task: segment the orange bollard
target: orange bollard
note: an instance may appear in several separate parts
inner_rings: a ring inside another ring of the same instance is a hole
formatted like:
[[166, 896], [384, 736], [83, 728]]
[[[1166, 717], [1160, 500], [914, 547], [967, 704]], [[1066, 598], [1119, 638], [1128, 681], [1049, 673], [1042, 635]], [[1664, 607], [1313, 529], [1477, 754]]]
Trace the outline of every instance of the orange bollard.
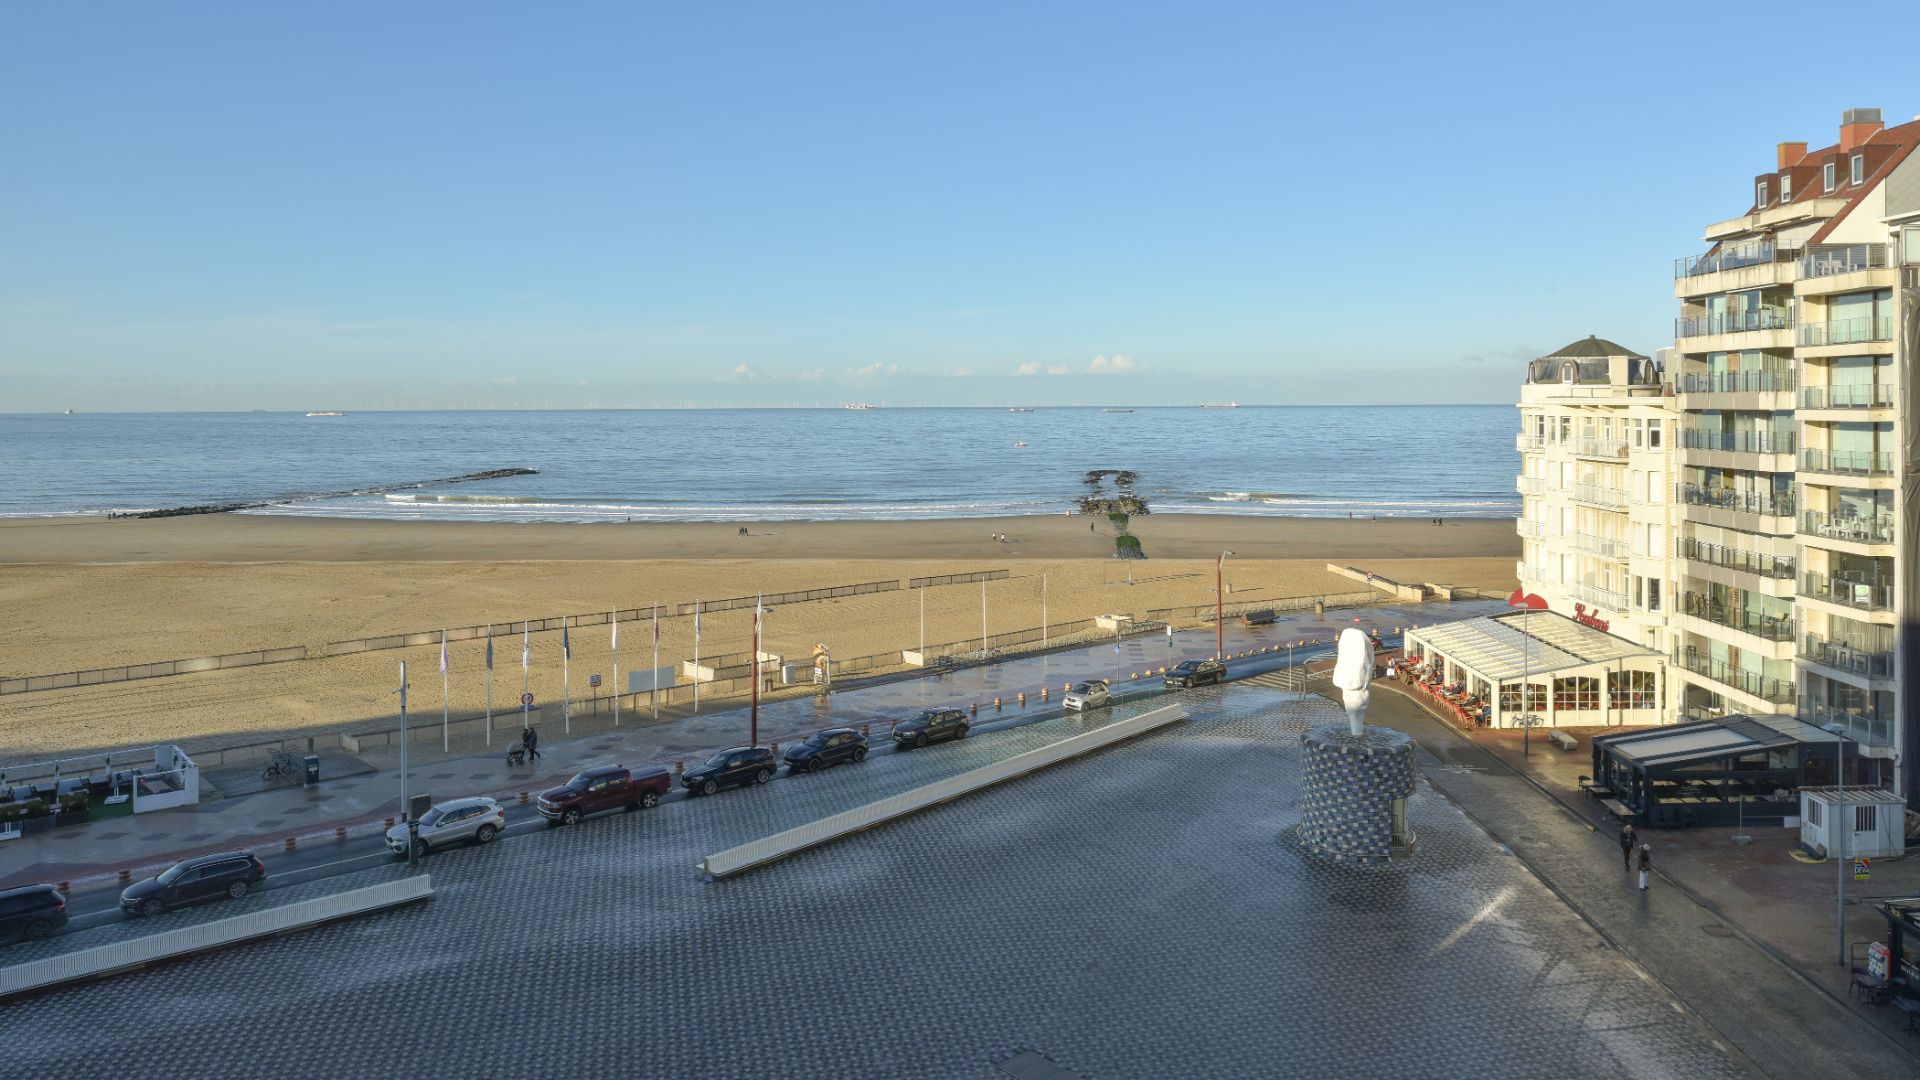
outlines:
[[682, 776], [684, 772], [684, 761], [675, 761], [673, 771], [676, 778]]
[[1023, 708], [1027, 701], [1027, 695], [1025, 691], [1018, 692], [1018, 702]]
[[1071, 682], [1063, 682], [1062, 689], [1063, 693], [1070, 691], [1072, 686]]
[[286, 837], [283, 842], [285, 851], [290, 852], [296, 850], [296, 841], [294, 837]]
[[1043, 686], [1040, 691], [1040, 697], [1043, 702], [1049, 700], [1049, 689]]
[[775, 758], [779, 759], [779, 745], [777, 741], [772, 743], [770, 748]]
[[62, 881], [57, 884], [58, 891], [64, 894], [71, 894], [70, 882], [66, 881]]
[[529, 792], [525, 791], [518, 792], [518, 802], [523, 805], [529, 803]]
[[384, 819], [384, 827], [387, 829], [391, 829], [395, 824], [395, 818], [389, 817]]
[[117, 879], [119, 884], [125, 885], [131, 883], [131, 872], [125, 868], [118, 871]]
[[335, 832], [335, 837], [336, 841], [344, 841], [347, 837], [347, 831], [345, 826], [337, 826]]

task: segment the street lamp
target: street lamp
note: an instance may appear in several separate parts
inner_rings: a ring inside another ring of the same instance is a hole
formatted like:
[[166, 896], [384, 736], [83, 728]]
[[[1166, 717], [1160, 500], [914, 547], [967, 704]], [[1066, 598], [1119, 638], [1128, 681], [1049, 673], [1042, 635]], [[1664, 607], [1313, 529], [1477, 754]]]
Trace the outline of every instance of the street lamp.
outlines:
[[[1842, 834], [1839, 830], [1845, 819], [1844, 793], [1845, 725], [1830, 722], [1822, 728], [1836, 736], [1836, 787], [1838, 794], [1828, 829], [1829, 837], [1835, 848], [1839, 847], [1837, 836]], [[1837, 962], [1843, 965], [1847, 964], [1844, 904], [1846, 859], [1844, 851], [1833, 854], [1836, 867], [1836, 896]], [[1847, 824], [1847, 833], [1851, 832], [1851, 825]]]
[[1235, 554], [1230, 550], [1223, 550], [1216, 564], [1216, 659], [1224, 658], [1223, 588], [1223, 570], [1225, 557]]

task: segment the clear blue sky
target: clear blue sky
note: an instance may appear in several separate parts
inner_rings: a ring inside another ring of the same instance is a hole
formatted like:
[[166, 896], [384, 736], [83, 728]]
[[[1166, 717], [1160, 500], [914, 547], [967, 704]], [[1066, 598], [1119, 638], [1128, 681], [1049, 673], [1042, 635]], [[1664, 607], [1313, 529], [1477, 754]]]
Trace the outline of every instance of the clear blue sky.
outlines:
[[1843, 108], [1879, 105], [1893, 124], [1920, 112], [1920, 80], [1867, 47], [1803, 52], [1790, 29], [1831, 18], [1912, 30], [1911, 7], [1862, 4], [1825, 16], [1801, 4], [1327, 6], [1054, 4], [839, 5], [19, 3], [0, 9], [0, 409], [330, 408], [731, 404], [1511, 401], [1524, 359], [1594, 332], [1648, 352], [1671, 342], [1671, 259], [1698, 251], [1701, 226], [1742, 211], [1778, 140], [1832, 141]]

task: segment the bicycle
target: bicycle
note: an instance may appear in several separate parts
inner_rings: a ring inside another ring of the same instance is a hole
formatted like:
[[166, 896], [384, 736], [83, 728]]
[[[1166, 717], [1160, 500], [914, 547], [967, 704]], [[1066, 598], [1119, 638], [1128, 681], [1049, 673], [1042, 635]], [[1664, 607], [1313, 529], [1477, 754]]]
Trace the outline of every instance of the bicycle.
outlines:
[[271, 781], [278, 777], [292, 778], [295, 774], [295, 764], [291, 754], [283, 749], [279, 749], [270, 752], [271, 764], [263, 771], [262, 780]]

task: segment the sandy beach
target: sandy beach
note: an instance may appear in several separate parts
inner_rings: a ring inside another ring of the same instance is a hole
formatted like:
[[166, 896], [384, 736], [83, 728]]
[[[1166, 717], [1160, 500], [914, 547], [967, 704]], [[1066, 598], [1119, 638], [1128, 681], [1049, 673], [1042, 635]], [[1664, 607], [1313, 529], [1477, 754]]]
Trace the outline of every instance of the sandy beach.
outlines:
[[[992, 569], [1011, 574], [986, 586], [990, 632], [1040, 626], [1043, 576], [1050, 622], [1213, 602], [1214, 558], [1226, 548], [1229, 603], [1363, 590], [1324, 569], [1330, 559], [1400, 579], [1499, 590], [1510, 589], [1518, 539], [1509, 521], [1360, 521], [1167, 515], [1134, 523], [1149, 558], [1132, 564], [1112, 559], [1109, 527], [1080, 517], [755, 524], [743, 538], [734, 524], [555, 525], [370, 521], [221, 515], [157, 520], [23, 519], [0, 522], [0, 676], [13, 677], [297, 645], [316, 647], [347, 638], [606, 610]], [[352, 730], [391, 713], [397, 660], [409, 660], [420, 684], [439, 682], [437, 648], [427, 647], [0, 697], [0, 762], [174, 741], [195, 747], [284, 733]], [[918, 645], [921, 589], [778, 606], [766, 618], [766, 649], [794, 656], [824, 642], [839, 656], [860, 656]], [[980, 633], [982, 587], [973, 583], [924, 589], [929, 643], [963, 640]], [[480, 709], [484, 693], [483, 644], [455, 643], [449, 680], [454, 711]], [[586, 674], [613, 670], [606, 628], [593, 626], [572, 635], [574, 691], [583, 692]], [[751, 613], [733, 610], [703, 617], [704, 653], [746, 650]], [[533, 689], [543, 702], [560, 695], [559, 634], [533, 634]], [[660, 626], [663, 665], [693, 654], [692, 619], [669, 618]], [[651, 664], [650, 626], [622, 632], [622, 668]], [[496, 676], [518, 684], [517, 643], [501, 643]]]

